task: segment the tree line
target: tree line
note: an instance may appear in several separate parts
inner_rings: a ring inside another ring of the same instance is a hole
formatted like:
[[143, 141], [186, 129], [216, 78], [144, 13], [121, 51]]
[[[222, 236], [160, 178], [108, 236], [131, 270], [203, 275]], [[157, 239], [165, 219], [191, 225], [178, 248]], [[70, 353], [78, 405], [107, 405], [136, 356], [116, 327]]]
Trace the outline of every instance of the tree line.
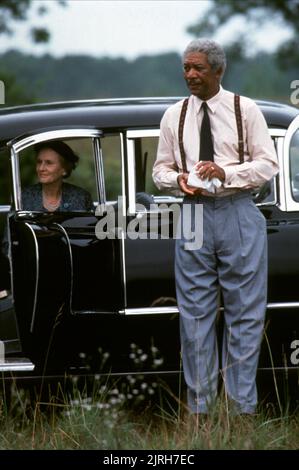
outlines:
[[[182, 74], [181, 58], [176, 52], [150, 56], [141, 56], [133, 60], [127, 60], [123, 58], [111, 58], [107, 57], [97, 58], [79, 55], [73, 55], [57, 58], [50, 55], [46, 55], [39, 57], [22, 53], [14, 50], [0, 54], [0, 78], [5, 84], [7, 106], [18, 104], [48, 101], [134, 97], [173, 96], [185, 96], [188, 92]], [[223, 81], [224, 87], [238, 93], [259, 99], [267, 99], [290, 103], [290, 85], [293, 80], [299, 79], [298, 71], [295, 67], [282, 70], [277, 63], [274, 56], [266, 53], [260, 53], [250, 58], [235, 54], [230, 50], [228, 56], [228, 65]]]

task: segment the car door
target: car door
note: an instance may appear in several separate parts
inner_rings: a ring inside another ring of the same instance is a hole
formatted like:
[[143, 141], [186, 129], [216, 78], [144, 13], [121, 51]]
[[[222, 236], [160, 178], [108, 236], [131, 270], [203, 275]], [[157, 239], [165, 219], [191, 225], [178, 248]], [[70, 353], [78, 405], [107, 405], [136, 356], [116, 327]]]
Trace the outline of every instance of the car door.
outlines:
[[263, 342], [260, 360], [260, 367], [264, 368], [283, 367], [291, 367], [292, 343], [299, 337], [299, 319], [298, 315], [299, 303], [299, 293], [298, 289], [299, 275], [299, 252], [298, 248], [299, 230], [299, 201], [297, 188], [299, 171], [299, 120], [297, 116], [288, 129], [275, 129], [269, 130], [275, 140], [280, 169], [279, 174], [272, 183], [270, 199], [262, 202], [259, 206], [267, 221], [268, 245], [268, 306], [265, 327], [265, 338]]
[[155, 159], [159, 133], [159, 129], [149, 129], [139, 130], [128, 130], [126, 134], [127, 148], [127, 179], [128, 183], [126, 236], [124, 242], [125, 252], [126, 306], [123, 313], [128, 323], [135, 329], [134, 343], [138, 345], [143, 344], [145, 352], [158, 351], [161, 358], [159, 366], [154, 359], [151, 368], [172, 371], [178, 371], [180, 367], [180, 348], [178, 322], [174, 276], [174, 263], [175, 231], [180, 210], [181, 198], [171, 194], [164, 194], [155, 187], [152, 180], [152, 167]]
[[299, 193], [298, 189], [299, 167], [299, 121], [298, 116], [291, 124], [287, 131], [281, 129], [279, 137], [277, 135], [276, 142], [280, 169], [279, 178], [276, 182], [275, 195], [272, 191], [274, 201], [262, 204], [260, 208], [267, 219], [268, 237], [269, 275], [269, 284], [268, 301], [271, 308], [284, 304], [290, 308], [295, 308], [299, 306], [299, 297], [297, 288], [299, 279], [299, 253], [298, 249], [299, 221]]
[[158, 129], [150, 130], [132, 130], [127, 132], [128, 161], [128, 220], [125, 244], [126, 276], [127, 314], [150, 313], [168, 313], [176, 311], [175, 287], [174, 282], [174, 264], [175, 228], [179, 214], [181, 199], [168, 194], [163, 196], [155, 187], [152, 181], [152, 166], [155, 159], [159, 133]]
[[[84, 343], [89, 343], [88, 329], [93, 330], [95, 323], [86, 321], [92, 316], [115, 313], [124, 308], [124, 286], [122, 260], [122, 240], [117, 237], [100, 239], [96, 233], [96, 226], [106, 214], [106, 192], [104, 174], [103, 155], [101, 145], [102, 133], [95, 130], [83, 129], [49, 131], [17, 139], [10, 143], [14, 192], [14, 206], [9, 217], [10, 252], [12, 263], [12, 286], [16, 311], [22, 342], [26, 351], [31, 351], [37, 357], [55, 330], [60, 330], [65, 349], [84, 351]], [[93, 171], [78, 167], [76, 172], [87, 173], [86, 178], [88, 182], [94, 178], [95, 184], [94, 200], [95, 210], [90, 212], [75, 211], [69, 212], [44, 212], [22, 209], [22, 158], [31, 151], [35, 144], [56, 139], [83, 142], [88, 146], [93, 162]], [[94, 342], [99, 340], [94, 334]]]

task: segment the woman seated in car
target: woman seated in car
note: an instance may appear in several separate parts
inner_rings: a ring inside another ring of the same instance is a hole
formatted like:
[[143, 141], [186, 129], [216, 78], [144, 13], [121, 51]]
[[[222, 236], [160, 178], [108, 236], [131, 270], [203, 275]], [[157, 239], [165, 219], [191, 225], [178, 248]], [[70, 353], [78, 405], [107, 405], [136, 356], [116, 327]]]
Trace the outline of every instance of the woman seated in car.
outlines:
[[93, 210], [93, 205], [90, 193], [84, 189], [74, 185], [65, 182], [64, 179], [69, 177], [75, 168], [79, 158], [67, 144], [61, 141], [49, 141], [35, 145], [36, 157], [36, 170], [39, 183], [24, 189], [22, 192], [22, 200], [23, 210], [42, 211], [54, 212], [55, 211], [89, 211]]

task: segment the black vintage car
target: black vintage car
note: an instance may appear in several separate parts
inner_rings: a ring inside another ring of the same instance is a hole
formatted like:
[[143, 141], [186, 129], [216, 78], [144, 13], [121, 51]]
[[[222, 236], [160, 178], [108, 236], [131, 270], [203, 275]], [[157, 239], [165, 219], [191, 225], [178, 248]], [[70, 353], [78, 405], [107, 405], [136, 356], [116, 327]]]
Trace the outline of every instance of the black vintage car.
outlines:
[[[135, 371], [170, 374], [181, 371], [177, 308], [175, 296], [174, 269], [175, 219], [173, 210], [183, 202], [180, 194], [161, 193], [154, 187], [151, 176], [157, 148], [160, 120], [166, 108], [178, 99], [162, 99], [111, 100], [53, 103], [2, 109], [0, 113], [0, 170], [1, 178], [0, 197], [1, 235], [4, 239], [4, 252], [1, 256], [0, 301], [0, 369], [7, 378], [53, 376], [102, 373], [119, 374]], [[258, 102], [265, 117], [278, 154], [280, 173], [255, 196], [257, 204], [267, 220], [269, 247], [269, 279], [267, 319], [259, 366], [259, 376], [273, 378], [278, 372], [298, 374], [299, 354], [299, 112], [296, 108], [276, 103]], [[70, 181], [88, 190], [94, 200], [94, 212], [40, 212], [22, 209], [22, 189], [35, 181], [35, 164], [33, 146], [37, 143], [58, 139], [67, 142], [80, 156], [80, 162]]]

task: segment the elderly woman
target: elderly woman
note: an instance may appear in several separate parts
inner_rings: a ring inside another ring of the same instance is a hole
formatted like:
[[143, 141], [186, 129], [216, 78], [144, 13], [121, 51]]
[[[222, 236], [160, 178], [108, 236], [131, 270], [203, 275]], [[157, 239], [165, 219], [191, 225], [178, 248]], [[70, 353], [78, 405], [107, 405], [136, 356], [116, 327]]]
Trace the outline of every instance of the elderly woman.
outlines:
[[24, 189], [22, 193], [22, 204], [24, 210], [43, 211], [53, 212], [56, 211], [88, 211], [93, 210], [93, 205], [91, 197], [88, 191], [74, 185], [64, 182], [65, 178], [69, 177], [73, 169], [75, 168], [79, 158], [68, 145], [61, 141], [50, 141], [35, 145], [36, 157], [36, 170], [39, 183]]

